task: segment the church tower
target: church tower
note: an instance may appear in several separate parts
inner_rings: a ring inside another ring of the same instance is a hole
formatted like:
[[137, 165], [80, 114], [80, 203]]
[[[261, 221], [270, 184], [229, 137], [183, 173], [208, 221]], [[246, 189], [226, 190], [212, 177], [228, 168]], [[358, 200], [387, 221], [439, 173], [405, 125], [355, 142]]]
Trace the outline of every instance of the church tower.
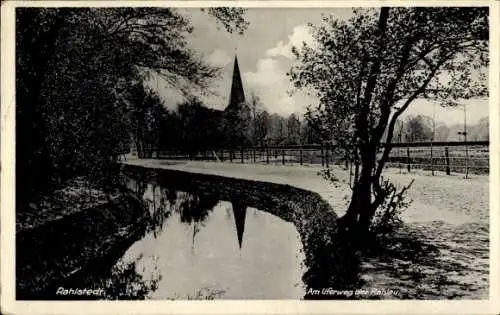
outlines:
[[235, 56], [234, 66], [232, 80], [232, 84], [230, 92], [229, 102], [226, 110], [232, 111], [234, 110], [239, 111], [241, 104], [245, 102], [245, 97], [239, 67], [238, 63], [237, 56]]
[[224, 112], [224, 132], [226, 136], [226, 144], [230, 146], [236, 146], [247, 145], [249, 142], [248, 132], [249, 128], [248, 124], [251, 119], [249, 104], [246, 104], [242, 80], [239, 68], [237, 57], [235, 56], [234, 66], [231, 87], [228, 104]]

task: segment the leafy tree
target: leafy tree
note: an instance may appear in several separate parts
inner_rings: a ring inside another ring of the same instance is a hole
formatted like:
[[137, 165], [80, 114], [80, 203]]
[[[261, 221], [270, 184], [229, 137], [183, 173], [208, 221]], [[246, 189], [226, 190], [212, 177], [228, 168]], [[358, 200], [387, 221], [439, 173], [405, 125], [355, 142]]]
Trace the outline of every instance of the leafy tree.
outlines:
[[308, 117], [306, 114], [306, 118], [305, 123], [301, 124], [301, 142], [305, 144], [319, 144], [323, 142], [324, 142], [325, 137], [323, 131], [323, 130], [320, 126], [316, 124], [316, 121], [308, 119]]
[[299, 144], [300, 140], [300, 122], [296, 115], [292, 113], [287, 119], [286, 123], [287, 129], [287, 141], [286, 139], [287, 144]]
[[478, 136], [479, 140], [484, 140], [489, 141], [489, 117], [484, 117], [482, 118], [481, 118], [478, 124], [479, 134]]
[[284, 144], [286, 140], [286, 119], [278, 114], [274, 113], [275, 114], [270, 115], [270, 139], [272, 140], [273, 144], [278, 145]]
[[450, 134], [450, 129], [446, 124], [442, 123], [436, 123], [435, 138], [436, 141], [448, 141], [448, 138]]
[[128, 92], [128, 97], [130, 105], [130, 118], [133, 137], [139, 158], [151, 158], [154, 151], [158, 151], [160, 144], [160, 136], [162, 121], [166, 119], [168, 112], [165, 107], [158, 94], [150, 89], [146, 89], [143, 82], [139, 81], [131, 86]]
[[237, 146], [243, 146], [251, 144], [252, 135], [251, 134], [251, 119], [252, 115], [250, 105], [246, 102], [241, 103], [237, 109], [233, 108], [224, 112], [223, 128], [226, 139], [226, 145], [234, 147]]
[[256, 92], [252, 91], [250, 98], [249, 105], [251, 113], [251, 134], [249, 135], [254, 145], [258, 143], [260, 138], [259, 139], [258, 133], [259, 135], [258, 128], [258, 116], [262, 110], [262, 106], [263, 106], [262, 102], [260, 98], [257, 94]]
[[489, 119], [488, 117], [484, 117], [480, 119], [478, 123], [469, 127], [468, 128], [467, 126], [469, 135], [468, 139], [472, 140], [473, 141], [488, 141], [489, 139]]
[[177, 149], [181, 148], [183, 144], [182, 137], [182, 123], [180, 117], [176, 111], [166, 111], [160, 123], [160, 129], [159, 150], [168, 150]]
[[[180, 126], [179, 130], [177, 130], [178, 137], [182, 140], [181, 148], [186, 149], [191, 152], [199, 150], [207, 149], [221, 146], [225, 140], [225, 136], [222, 132], [223, 124], [223, 114], [222, 112], [210, 109], [204, 106], [198, 98], [191, 98], [186, 101], [179, 104], [177, 110], [179, 118]], [[176, 136], [175, 132], [172, 136]]]
[[430, 141], [433, 137], [433, 125], [432, 118], [426, 116], [420, 115], [415, 116], [408, 116], [404, 125], [405, 127], [405, 135], [406, 141], [411, 142], [417, 142]]
[[[392, 8], [384, 7], [380, 9], [356, 9], [352, 18], [347, 21], [341, 21], [331, 16], [325, 16], [321, 25], [312, 27], [312, 34], [318, 45], [313, 46], [305, 44], [292, 50], [299, 62], [290, 70], [289, 75], [296, 88], [310, 90], [319, 97], [319, 104], [310, 111], [311, 120], [330, 132], [336, 142], [344, 148], [347, 156], [351, 159], [361, 161], [360, 175], [355, 178], [351, 200], [346, 213], [339, 221], [340, 229], [348, 232], [353, 240], [364, 240], [376, 211], [396, 190], [380, 178], [389, 155], [397, 118], [418, 98], [441, 100], [444, 106], [454, 106], [459, 99], [466, 99], [487, 93], [484, 71], [488, 63], [488, 8], [482, 7], [467, 8], [419, 7], [410, 8], [396, 7]], [[387, 128], [387, 146], [381, 148], [381, 139]], [[444, 75], [449, 80], [441, 80]], [[377, 157], [379, 149], [383, 153]]]
[[[144, 78], [152, 71], [156, 72], [171, 84], [183, 91], [194, 89], [206, 90], [212, 79], [220, 74], [220, 69], [207, 64], [187, 44], [186, 36], [193, 31], [190, 22], [175, 9], [167, 8], [17, 8], [16, 13], [16, 131], [17, 135], [16, 152], [17, 199], [19, 204], [32, 198], [34, 193], [44, 191], [58, 185], [68, 178], [80, 174], [89, 174], [100, 168], [96, 175], [106, 170], [110, 157], [118, 151], [122, 151], [129, 141], [130, 123], [128, 116], [127, 88]], [[244, 9], [235, 8], [210, 8], [207, 12], [229, 31], [242, 32], [248, 24], [243, 18]]]
[[255, 123], [256, 133], [256, 135], [255, 133], [257, 143], [261, 145], [265, 143], [269, 134], [270, 130], [270, 117], [269, 113], [265, 110], [256, 115]]

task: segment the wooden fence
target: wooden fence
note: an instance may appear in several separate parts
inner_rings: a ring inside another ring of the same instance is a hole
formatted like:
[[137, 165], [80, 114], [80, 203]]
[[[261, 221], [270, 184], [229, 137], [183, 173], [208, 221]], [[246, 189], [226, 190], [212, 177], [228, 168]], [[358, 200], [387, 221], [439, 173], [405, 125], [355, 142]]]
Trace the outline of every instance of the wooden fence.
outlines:
[[[394, 167], [410, 172], [414, 169], [424, 169], [432, 172], [441, 171], [449, 175], [453, 173], [460, 173], [489, 174], [489, 141], [476, 141], [474, 142], [440, 142], [398, 143], [392, 144], [392, 149], [386, 167]], [[309, 145], [257, 146], [233, 148], [218, 148], [188, 151], [183, 149], [175, 149], [156, 152], [154, 158], [165, 159], [178, 159], [199, 160], [238, 163], [277, 164], [284, 165], [318, 165], [327, 166], [337, 164], [349, 164], [337, 154], [334, 146], [314, 144]]]

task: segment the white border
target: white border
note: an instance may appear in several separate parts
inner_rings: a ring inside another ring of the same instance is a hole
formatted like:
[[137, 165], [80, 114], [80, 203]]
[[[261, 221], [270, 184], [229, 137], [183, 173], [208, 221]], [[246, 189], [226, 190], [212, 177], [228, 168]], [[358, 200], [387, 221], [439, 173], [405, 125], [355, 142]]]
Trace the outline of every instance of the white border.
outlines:
[[[210, 314], [284, 314], [293, 313], [320, 314], [341, 313], [346, 314], [365, 313], [404, 314], [492, 314], [500, 312], [499, 263], [500, 231], [498, 227], [500, 215], [499, 206], [499, 180], [500, 172], [499, 163], [500, 149], [498, 141], [500, 136], [499, 121], [500, 114], [499, 97], [499, 24], [500, 2], [492, 1], [241, 1], [62, 1], [7, 1], [2, 3], [1, 18], [1, 174], [0, 182], [1, 218], [1, 312], [7, 314], [100, 314], [107, 313], [134, 314], [161, 314], [168, 313], [191, 314], [195, 313]], [[300, 8], [323, 7], [382, 6], [490, 6], [490, 36], [490, 164], [490, 300], [482, 301], [358, 301], [354, 302], [338, 301], [261, 301], [257, 300], [225, 301], [155, 301], [113, 302], [109, 301], [91, 302], [84, 301], [58, 302], [15, 302], [15, 266], [14, 262], [15, 208], [14, 194], [15, 164], [15, 53], [15, 21], [14, 8], [20, 6], [82, 7], [87, 6], [105, 7], [134, 6], [205, 7], [214, 6], [273, 7], [295, 7]]]

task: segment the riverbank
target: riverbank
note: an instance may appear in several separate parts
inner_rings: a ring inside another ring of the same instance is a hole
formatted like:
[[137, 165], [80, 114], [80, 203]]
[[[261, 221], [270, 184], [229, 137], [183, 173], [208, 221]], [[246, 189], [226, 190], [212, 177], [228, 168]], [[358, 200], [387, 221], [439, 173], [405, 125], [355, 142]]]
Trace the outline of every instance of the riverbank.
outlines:
[[244, 208], [250, 207], [262, 210], [294, 224], [300, 236], [305, 258], [303, 262], [306, 270], [302, 278], [307, 287], [305, 299], [325, 299], [346, 298], [342, 296], [333, 297], [328, 294], [315, 294], [311, 290], [323, 290], [334, 286], [340, 290], [355, 290], [361, 283], [359, 277], [360, 258], [354, 253], [339, 239], [337, 231], [337, 217], [330, 205], [323, 200], [319, 194], [293, 186], [252, 180], [226, 177], [215, 175], [205, 174], [135, 165], [123, 165], [122, 174], [138, 183], [138, 194], [142, 196], [141, 190], [149, 184], [173, 191], [181, 191], [197, 195], [211, 196], [216, 199], [238, 204]]
[[[399, 287], [397, 294], [383, 295], [374, 298], [393, 299], [397, 298], [420, 299], [479, 299], [488, 297], [489, 278], [489, 177], [476, 175], [466, 180], [459, 174], [448, 176], [441, 173], [431, 176], [429, 172], [413, 170], [410, 174], [389, 168], [384, 174], [397, 185], [406, 185], [414, 178], [414, 183], [407, 196], [413, 201], [409, 208], [402, 213], [403, 226], [392, 239], [388, 240], [384, 251], [363, 259], [360, 274], [365, 283], [362, 288], [370, 289]], [[318, 193], [339, 216], [343, 214], [350, 191], [348, 186], [349, 174], [340, 167], [333, 167], [334, 173], [339, 180], [336, 184], [328, 184], [317, 173], [322, 168], [312, 167], [238, 164], [190, 161], [140, 160], [129, 159], [126, 164], [212, 175], [289, 185]]]
[[[464, 179], [462, 174], [453, 174], [449, 176], [437, 171], [434, 177], [428, 171], [416, 170], [409, 173], [395, 169], [386, 169], [384, 173], [384, 178], [388, 178], [396, 185], [401, 186], [406, 185], [414, 179], [414, 183], [408, 193], [408, 197], [414, 201], [402, 215], [405, 223], [423, 223], [435, 221], [443, 221], [458, 224], [469, 222], [489, 223], [489, 177], [484, 175], [470, 175], [469, 179]], [[338, 216], [343, 215], [351, 192], [349, 186], [349, 173], [340, 166], [332, 166], [332, 173], [338, 178], [338, 182], [334, 184], [329, 183], [316, 174], [323, 169], [319, 166], [277, 165], [264, 165], [194, 161], [185, 161], [146, 159], [140, 159], [128, 157], [124, 164], [183, 171], [201, 174], [216, 175], [225, 177], [260, 181], [285, 185], [289, 185], [317, 193], [332, 206]]]
[[[44, 197], [29, 209], [18, 213], [16, 242], [18, 254], [16, 258], [17, 298], [22, 300], [83, 299], [143, 299], [149, 287], [149, 283], [136, 292], [128, 290], [135, 285], [136, 276], [133, 265], [114, 268], [116, 262], [134, 242], [152, 228], [154, 220], [138, 199], [141, 195], [138, 190], [135, 195], [119, 193], [105, 197], [103, 192], [94, 189], [86, 191], [83, 180], [76, 180], [48, 197]], [[329, 205], [314, 193], [285, 185], [182, 172], [131, 166], [125, 166], [122, 173], [142, 181], [160, 180], [164, 186], [187, 191], [201, 191], [215, 195], [224, 200], [236, 201], [250, 207], [257, 207], [295, 224], [304, 245], [306, 271], [304, 278], [308, 285], [318, 289], [327, 288], [334, 284], [346, 289], [355, 289], [359, 283], [358, 272], [359, 262], [356, 256], [343, 248], [336, 238], [336, 216]], [[72, 291], [64, 292], [65, 288], [78, 288], [82, 287], [105, 291], [101, 296], [82, 296]], [[315, 299], [332, 297], [314, 295]], [[132, 283], [123, 283], [127, 278]]]
[[[140, 181], [161, 180], [163, 185], [178, 190], [211, 193], [225, 200], [238, 200], [250, 206], [264, 210], [294, 224], [304, 245], [308, 270], [303, 279], [311, 288], [353, 288], [365, 290], [398, 288], [398, 292], [383, 296], [372, 296], [367, 298], [406, 299], [479, 299], [488, 297], [489, 238], [488, 178], [479, 176], [466, 180], [457, 176], [431, 175], [424, 173], [401, 174], [389, 169], [387, 175], [397, 184], [405, 184], [415, 178], [410, 194], [414, 202], [403, 214], [404, 225], [381, 251], [363, 259], [361, 263], [338, 243], [335, 237], [337, 214], [342, 215], [349, 189], [342, 181], [348, 181], [348, 174], [340, 168], [333, 168], [340, 182], [328, 184], [316, 174], [320, 168], [292, 166], [242, 165], [237, 164], [149, 160], [128, 160], [123, 168]], [[147, 213], [136, 196], [118, 194], [105, 198], [102, 192], [90, 190], [90, 195], [77, 181], [52, 196], [52, 200], [41, 201], [28, 212], [18, 213], [17, 228], [17, 281], [18, 299], [53, 299], [59, 284], [71, 284], [76, 275], [94, 274], [101, 268], [111, 266], [148, 227], [150, 218], [144, 217]]]
[[77, 299], [86, 298], [75, 293], [63, 295], [57, 292], [62, 287], [71, 287], [77, 278], [87, 273], [92, 273], [108, 263], [113, 264], [123, 253], [132, 241], [144, 233], [147, 213], [141, 201], [131, 194], [116, 192], [105, 197], [104, 193], [95, 188], [90, 190], [85, 187], [83, 179], [77, 179], [52, 194], [30, 204], [28, 209], [16, 212], [16, 299], [24, 300], [57, 299]]

